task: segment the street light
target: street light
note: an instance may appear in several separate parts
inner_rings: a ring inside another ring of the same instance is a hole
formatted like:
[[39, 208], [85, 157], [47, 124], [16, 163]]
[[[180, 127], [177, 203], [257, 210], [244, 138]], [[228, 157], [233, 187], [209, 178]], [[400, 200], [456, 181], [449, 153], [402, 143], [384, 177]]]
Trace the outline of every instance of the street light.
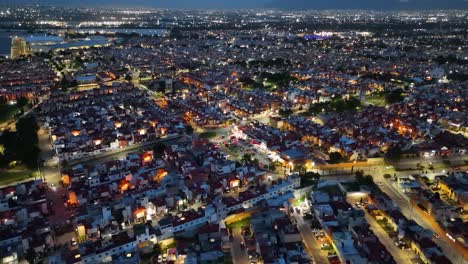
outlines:
[[293, 170], [294, 168], [294, 164], [291, 160], [289, 163], [290, 170], [290, 174]]

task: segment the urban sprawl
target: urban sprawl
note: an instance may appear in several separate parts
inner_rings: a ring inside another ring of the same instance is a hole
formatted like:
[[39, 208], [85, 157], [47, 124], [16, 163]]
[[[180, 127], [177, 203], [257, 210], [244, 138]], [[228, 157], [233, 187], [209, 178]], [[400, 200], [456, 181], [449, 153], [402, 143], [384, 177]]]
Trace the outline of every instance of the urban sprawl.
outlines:
[[276, 264], [317, 263], [321, 264], [468, 263], [468, 41], [468, 11], [383, 12], [369, 11], [188, 11], [153, 9], [86, 9], [33, 6], [16, 7], [0, 6], [0, 27], [12, 49], [0, 61], [0, 263], [127, 263], [255, 263]]

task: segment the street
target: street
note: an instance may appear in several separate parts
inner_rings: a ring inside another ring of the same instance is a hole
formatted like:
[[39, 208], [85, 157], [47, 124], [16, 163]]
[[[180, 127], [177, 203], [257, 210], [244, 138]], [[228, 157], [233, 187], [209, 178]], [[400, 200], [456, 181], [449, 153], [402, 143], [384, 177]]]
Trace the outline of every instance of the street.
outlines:
[[61, 179], [60, 171], [58, 162], [58, 158], [55, 155], [55, 153], [49, 140], [49, 134], [47, 130], [41, 127], [38, 132], [38, 138], [39, 142], [38, 144], [41, 151], [38, 159], [43, 161], [43, 163], [39, 162], [41, 176], [46, 179], [47, 182], [54, 183], [58, 183]]
[[375, 175], [374, 178], [384, 183], [380, 187], [382, 191], [388, 195], [398, 206], [405, 217], [414, 221], [424, 228], [428, 229], [435, 233], [438, 233], [441, 237], [435, 241], [437, 245], [441, 247], [446, 256], [454, 263], [463, 263], [463, 258], [466, 262], [468, 258], [467, 249], [466, 249], [458, 243], [454, 242], [447, 237], [444, 232], [434, 220], [433, 218], [424, 213], [415, 206], [411, 205], [408, 197], [391, 185], [390, 181], [386, 180], [380, 175]]
[[370, 226], [370, 228], [379, 239], [379, 240], [386, 248], [393, 257], [397, 263], [413, 263], [413, 259], [419, 259], [412, 250], [401, 249], [395, 245], [394, 241], [390, 238], [388, 234], [366, 210], [362, 210], [365, 212], [365, 217]]
[[297, 222], [297, 226], [300, 232], [305, 245], [305, 248], [310, 257], [318, 264], [329, 264], [327, 257], [321, 249], [321, 247], [319, 243], [311, 229], [308, 223], [304, 222], [303, 217], [294, 212], [293, 215]]
[[68, 163], [71, 165], [85, 163], [89, 161], [95, 163], [99, 163], [106, 159], [116, 159], [120, 157], [125, 157], [126, 154], [140, 151], [138, 150], [145, 147], [152, 146], [159, 142], [164, 142], [173, 140], [177, 139], [181, 137], [181, 135], [174, 135], [176, 136], [165, 137], [155, 140], [148, 142], [144, 142], [128, 146], [123, 148], [119, 148], [104, 152], [94, 155], [83, 157], [79, 159], [69, 161]]
[[241, 232], [241, 228], [233, 228], [232, 231], [233, 239], [232, 248], [231, 248], [233, 260], [234, 264], [249, 264], [249, 258], [247, 254], [246, 250], [241, 247], [241, 241], [243, 241], [242, 235]]
[[[388, 251], [392, 256], [397, 263], [413, 263], [415, 262], [412, 260], [419, 259], [412, 250], [404, 250], [395, 245], [394, 241], [389, 235], [376, 220], [376, 219], [369, 214], [363, 207], [359, 208], [364, 212], [366, 220], [374, 234], [378, 237], [380, 242], [385, 246]], [[346, 201], [350, 204], [354, 204], [361, 201], [361, 197], [348, 197]]]

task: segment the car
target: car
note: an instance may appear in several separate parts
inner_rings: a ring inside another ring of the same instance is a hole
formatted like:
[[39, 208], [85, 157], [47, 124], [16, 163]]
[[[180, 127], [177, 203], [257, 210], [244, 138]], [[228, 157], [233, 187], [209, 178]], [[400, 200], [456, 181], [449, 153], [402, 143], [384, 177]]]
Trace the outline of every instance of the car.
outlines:
[[446, 233], [446, 235], [452, 242], [456, 242], [455, 238], [454, 238], [448, 233]]
[[322, 243], [321, 246], [321, 248], [324, 248], [329, 246], [329, 244], [327, 243]]
[[395, 241], [395, 244], [398, 248], [403, 249], [405, 248], [405, 244], [401, 241], [397, 240], [399, 241]]
[[317, 233], [316, 232], [315, 236], [317, 239], [321, 239], [326, 235], [321, 231]]

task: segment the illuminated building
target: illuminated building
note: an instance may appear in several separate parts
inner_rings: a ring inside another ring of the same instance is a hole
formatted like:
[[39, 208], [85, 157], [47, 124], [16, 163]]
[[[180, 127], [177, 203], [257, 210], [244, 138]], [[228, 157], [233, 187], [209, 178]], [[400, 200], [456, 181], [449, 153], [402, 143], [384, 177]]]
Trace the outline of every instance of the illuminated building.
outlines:
[[15, 59], [26, 56], [30, 54], [29, 49], [26, 42], [24, 38], [20, 37], [13, 37], [11, 43], [11, 59]]
[[78, 202], [77, 203], [77, 198], [75, 192], [71, 191], [69, 194], [69, 198], [68, 202], [73, 205], [77, 204]]

